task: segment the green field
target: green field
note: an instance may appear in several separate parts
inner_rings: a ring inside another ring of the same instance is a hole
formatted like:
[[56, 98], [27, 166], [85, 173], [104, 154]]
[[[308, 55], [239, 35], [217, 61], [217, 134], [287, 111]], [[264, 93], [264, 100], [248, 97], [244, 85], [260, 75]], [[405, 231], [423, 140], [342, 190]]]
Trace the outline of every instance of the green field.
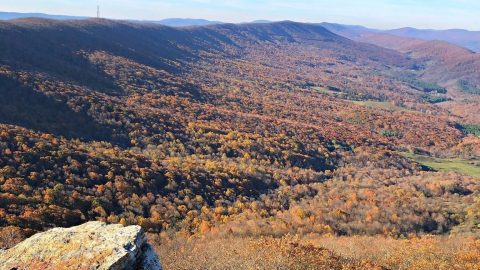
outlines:
[[480, 160], [468, 160], [456, 158], [448, 159], [436, 158], [428, 156], [415, 154], [411, 153], [401, 153], [405, 156], [423, 165], [431, 168], [435, 170], [444, 171], [452, 171], [467, 175], [474, 176], [472, 177], [480, 178], [480, 165], [470, 164], [473, 162], [479, 162]]
[[339, 95], [343, 95], [346, 94], [338, 91], [336, 91], [330, 90], [324, 87], [314, 87], [310, 88], [314, 91], [315, 91], [322, 94], [328, 94]]
[[[397, 106], [390, 102], [383, 101], [363, 100], [349, 100], [352, 102], [357, 105], [366, 107], [370, 108], [381, 109], [390, 111], [394, 111], [398, 112], [402, 111], [407, 112], [415, 112], [414, 110], [408, 109], [403, 107]], [[322, 94], [326, 94], [336, 96], [344, 99], [347, 94], [343, 92], [341, 92], [330, 90], [324, 87], [312, 87], [311, 89], [317, 92]]]
[[393, 111], [413, 111], [399, 106], [397, 106], [389, 102], [371, 101], [354, 101], [352, 102], [358, 105], [367, 107], [371, 108], [375, 108]]

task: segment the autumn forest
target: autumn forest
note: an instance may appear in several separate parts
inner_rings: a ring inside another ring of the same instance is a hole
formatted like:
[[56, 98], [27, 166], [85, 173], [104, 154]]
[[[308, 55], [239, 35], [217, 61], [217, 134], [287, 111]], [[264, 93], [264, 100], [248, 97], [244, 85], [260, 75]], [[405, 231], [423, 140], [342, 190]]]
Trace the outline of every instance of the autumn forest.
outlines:
[[[208, 26], [175, 28], [157, 25], [97, 19], [73, 21], [57, 21], [41, 19], [21, 19], [0, 22], [0, 248], [8, 248], [34, 233], [58, 226], [71, 227], [92, 220], [142, 226], [148, 233], [167, 269], [208, 269], [197, 262], [203, 259], [187, 257], [181, 250], [201, 250], [214, 263], [217, 245], [240, 269], [253, 269], [244, 264], [266, 246], [283, 256], [262, 255], [256, 266], [265, 269], [277, 263], [296, 269], [478, 269], [480, 262], [480, 121], [478, 114], [480, 103], [480, 59], [478, 54], [445, 42], [423, 41], [372, 33], [356, 35], [325, 25], [284, 22], [257, 24], [221, 24]], [[376, 242], [367, 253], [360, 247]], [[170, 260], [172, 256], [185, 256], [182, 262]], [[305, 265], [295, 260], [296, 256], [303, 256]], [[245, 250], [246, 254], [234, 253], [235, 248]], [[417, 253], [409, 253], [414, 245]]]

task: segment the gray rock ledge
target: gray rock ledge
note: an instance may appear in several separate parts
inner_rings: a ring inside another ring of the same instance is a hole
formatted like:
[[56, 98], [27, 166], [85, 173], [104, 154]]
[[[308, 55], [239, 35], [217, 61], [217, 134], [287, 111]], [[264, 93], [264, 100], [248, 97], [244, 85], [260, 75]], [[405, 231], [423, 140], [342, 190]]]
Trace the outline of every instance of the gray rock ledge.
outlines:
[[157, 270], [162, 269], [159, 259], [153, 249], [147, 242], [146, 236], [140, 226], [108, 225], [102, 222], [93, 221], [79, 226], [68, 228], [56, 228], [34, 235], [10, 249], [0, 252], [0, 270], [30, 270], [79, 269], [122, 270], [127, 269], [150, 270]]

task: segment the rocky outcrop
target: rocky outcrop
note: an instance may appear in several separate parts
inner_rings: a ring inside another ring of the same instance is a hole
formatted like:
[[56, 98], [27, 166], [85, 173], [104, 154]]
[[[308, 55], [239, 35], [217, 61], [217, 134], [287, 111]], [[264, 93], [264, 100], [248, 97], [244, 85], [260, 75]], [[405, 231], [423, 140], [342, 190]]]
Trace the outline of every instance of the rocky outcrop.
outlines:
[[70, 228], [55, 228], [45, 232], [36, 234], [10, 249], [0, 252], [0, 270], [23, 269], [41, 270], [60, 269], [88, 269], [121, 270], [125, 269], [154, 270], [162, 269], [158, 257], [147, 242], [145, 232], [138, 226], [107, 225], [101, 222], [89, 222], [82, 225]]

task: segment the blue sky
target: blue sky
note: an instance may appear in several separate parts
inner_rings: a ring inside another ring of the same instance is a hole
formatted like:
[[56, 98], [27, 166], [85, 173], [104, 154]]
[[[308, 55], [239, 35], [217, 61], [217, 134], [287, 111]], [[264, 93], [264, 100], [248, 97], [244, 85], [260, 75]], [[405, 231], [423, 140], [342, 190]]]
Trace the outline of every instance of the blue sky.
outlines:
[[480, 30], [480, 0], [355, 0], [301, 0], [295, 1], [277, 0], [116, 0], [0, 0], [0, 11], [30, 12], [40, 12], [53, 14], [95, 16], [97, 1], [100, 1], [102, 17], [118, 19], [142, 19], [155, 20], [174, 17], [191, 18], [201, 18], [231, 22], [244, 22], [258, 19], [281, 20], [291, 20], [305, 22], [334, 22], [348, 24], [356, 24], [383, 29], [410, 26], [424, 28], [444, 29], [449, 28], [463, 28], [473, 30]]

